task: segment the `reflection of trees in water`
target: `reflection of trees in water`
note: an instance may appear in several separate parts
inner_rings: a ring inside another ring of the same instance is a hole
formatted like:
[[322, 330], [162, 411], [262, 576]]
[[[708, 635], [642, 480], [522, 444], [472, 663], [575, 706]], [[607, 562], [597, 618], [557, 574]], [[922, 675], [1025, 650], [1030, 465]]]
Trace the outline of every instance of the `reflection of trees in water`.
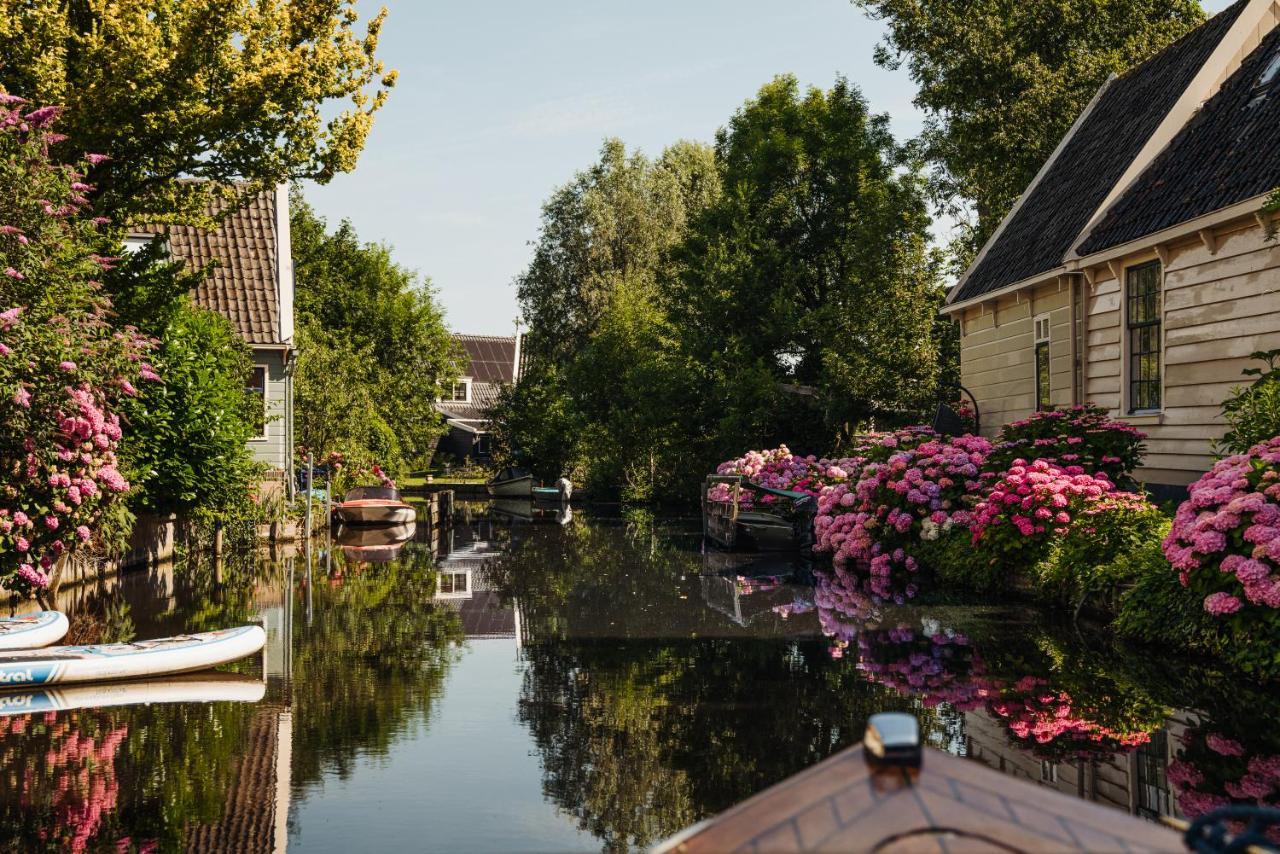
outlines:
[[441, 691], [449, 668], [457, 659], [463, 633], [457, 612], [431, 603], [437, 584], [430, 553], [411, 545], [399, 561], [345, 573], [340, 584], [331, 585], [317, 572], [312, 593], [313, 616], [309, 626], [295, 616], [291, 689], [293, 712], [293, 785], [297, 791], [330, 772], [346, 779], [360, 754], [385, 755], [395, 738], [413, 722], [425, 720]]
[[[621, 528], [575, 525], [562, 536], [534, 531], [494, 565], [502, 591], [519, 600], [527, 641], [520, 718], [529, 727], [541, 754], [546, 795], [611, 849], [649, 845], [735, 803], [859, 740], [871, 712], [913, 707], [913, 701], [862, 680], [849, 662], [831, 661], [824, 641], [752, 637], [692, 596], [701, 560], [640, 523]], [[918, 710], [927, 729], [941, 736], [956, 725], [944, 710]], [[707, 636], [712, 629], [738, 638]]]
[[115, 710], [91, 710], [0, 718], [0, 767], [4, 782], [0, 804], [0, 847], [4, 850], [79, 850], [112, 847], [122, 838], [158, 843], [162, 851], [178, 848], [189, 825], [216, 822], [223, 814], [228, 790], [234, 785], [238, 758], [254, 707], [235, 703], [140, 706]]
[[[275, 741], [252, 738], [256, 720], [279, 712], [274, 702], [259, 704], [223, 702], [138, 706], [0, 718], [5, 736], [0, 742], [0, 850], [74, 849], [78, 841], [95, 850], [127, 837], [137, 844], [153, 840], [161, 850], [180, 849], [193, 828], [221, 821], [250, 761], [249, 750], [275, 750]], [[325, 576], [313, 570], [312, 623], [303, 620], [305, 562], [294, 561], [293, 664], [287, 699], [292, 707], [292, 784], [296, 793], [330, 772], [346, 777], [361, 754], [386, 754], [397, 735], [428, 716], [463, 637], [457, 613], [431, 604], [436, 582], [430, 554], [412, 546], [400, 562], [346, 571], [339, 584], [329, 585]], [[289, 596], [287, 567], [258, 557], [229, 555], [216, 582], [208, 562], [194, 562], [181, 573], [172, 607], [150, 617], [146, 636], [226, 627], [255, 617], [263, 604]], [[225, 668], [256, 674], [261, 664], [256, 657]]]

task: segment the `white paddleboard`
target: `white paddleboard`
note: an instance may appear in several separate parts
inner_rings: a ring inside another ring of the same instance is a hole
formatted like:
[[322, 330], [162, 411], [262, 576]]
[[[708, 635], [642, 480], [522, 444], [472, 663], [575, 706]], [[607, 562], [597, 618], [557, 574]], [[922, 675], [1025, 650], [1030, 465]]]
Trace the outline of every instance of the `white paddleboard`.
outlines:
[[0, 618], [0, 650], [31, 649], [47, 646], [62, 639], [68, 631], [69, 623], [65, 614], [55, 611], [41, 611], [13, 617]]
[[248, 675], [212, 673], [176, 676], [171, 679], [158, 679], [5, 691], [0, 693], [0, 716], [66, 711], [74, 709], [161, 703], [258, 702], [265, 696], [266, 683]]
[[61, 683], [88, 682], [129, 679], [201, 670], [258, 653], [266, 643], [266, 632], [261, 626], [249, 625], [218, 631], [118, 644], [50, 647], [38, 650], [0, 652], [0, 688], [12, 688]]

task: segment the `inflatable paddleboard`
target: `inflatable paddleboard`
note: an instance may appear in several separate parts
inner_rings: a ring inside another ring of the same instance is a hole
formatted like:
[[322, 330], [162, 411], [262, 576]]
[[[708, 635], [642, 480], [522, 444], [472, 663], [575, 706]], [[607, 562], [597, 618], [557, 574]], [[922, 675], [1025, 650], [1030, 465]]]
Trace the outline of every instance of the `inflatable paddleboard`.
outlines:
[[69, 623], [65, 614], [55, 611], [41, 611], [14, 617], [0, 618], [0, 650], [31, 649], [47, 646], [62, 639], [68, 631]]
[[118, 644], [52, 647], [36, 650], [0, 652], [0, 688], [15, 688], [50, 684], [131, 679], [201, 670], [258, 653], [266, 643], [266, 632], [261, 626], [249, 625], [218, 631]]
[[0, 717], [26, 714], [65, 711], [89, 707], [93, 708], [159, 703], [257, 702], [265, 696], [266, 683], [247, 674], [185, 674], [164, 680], [157, 679], [34, 689], [29, 691], [15, 690], [0, 692]]

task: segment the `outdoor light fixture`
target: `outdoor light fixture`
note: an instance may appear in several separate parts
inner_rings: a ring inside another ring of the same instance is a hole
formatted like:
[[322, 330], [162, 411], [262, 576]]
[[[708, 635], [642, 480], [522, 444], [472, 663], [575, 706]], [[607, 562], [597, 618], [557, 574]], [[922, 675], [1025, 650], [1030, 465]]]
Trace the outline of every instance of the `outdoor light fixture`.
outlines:
[[902, 713], [877, 713], [868, 719], [863, 745], [868, 759], [878, 764], [918, 767], [921, 763], [922, 752], [919, 725], [913, 715]]

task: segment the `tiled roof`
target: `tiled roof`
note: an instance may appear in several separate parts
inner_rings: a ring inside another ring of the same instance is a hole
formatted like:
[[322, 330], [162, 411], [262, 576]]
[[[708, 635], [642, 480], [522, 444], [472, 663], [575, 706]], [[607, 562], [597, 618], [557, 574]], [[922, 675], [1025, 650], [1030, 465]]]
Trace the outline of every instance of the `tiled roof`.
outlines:
[[451, 419], [476, 422], [477, 426], [488, 421], [487, 411], [497, 401], [500, 385], [496, 383], [480, 382], [472, 381], [471, 386], [471, 403], [459, 403], [444, 401], [436, 404], [438, 410]]
[[1117, 201], [1080, 245], [1079, 254], [1097, 252], [1147, 235], [1265, 193], [1280, 185], [1280, 72], [1265, 85], [1259, 83], [1264, 72], [1273, 61], [1280, 62], [1280, 28], [1271, 32], [1163, 151]]
[[513, 383], [515, 378], [514, 369], [516, 341], [515, 336], [487, 336], [455, 334], [455, 338], [465, 349], [471, 366], [463, 372], [478, 382], [498, 382]]
[[[197, 304], [218, 312], [229, 318], [240, 335], [250, 344], [281, 344], [277, 284], [277, 256], [276, 195], [269, 189], [257, 195], [243, 207], [227, 216], [217, 229], [204, 229], [182, 225], [150, 225], [135, 229], [141, 233], [168, 233], [169, 248], [174, 258], [186, 261], [190, 269], [217, 262], [210, 274], [195, 290], [193, 296]], [[210, 212], [216, 216], [226, 208], [216, 202]]]
[[1247, 0], [1241, 0], [1151, 58], [1104, 85], [1089, 112], [1078, 123], [1073, 133], [959, 286], [951, 302], [961, 302], [991, 292], [1059, 266], [1096, 210], [1178, 99], [1243, 9]]

